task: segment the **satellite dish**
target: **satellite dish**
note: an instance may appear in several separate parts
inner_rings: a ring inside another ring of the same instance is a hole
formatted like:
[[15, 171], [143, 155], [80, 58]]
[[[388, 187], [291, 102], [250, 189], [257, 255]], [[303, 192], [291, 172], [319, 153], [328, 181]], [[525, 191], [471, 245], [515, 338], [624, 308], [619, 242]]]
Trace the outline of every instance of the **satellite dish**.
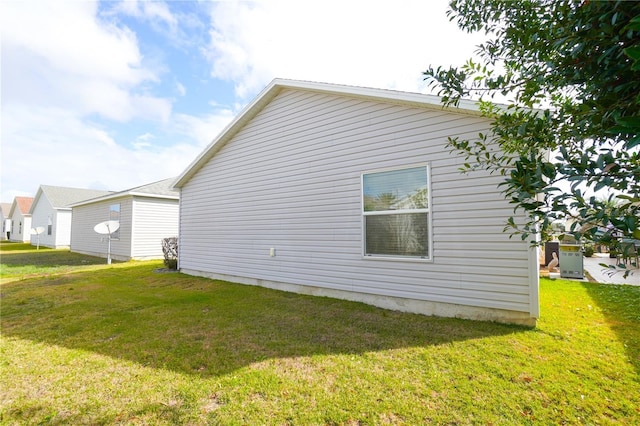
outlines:
[[119, 229], [119, 221], [109, 220], [110, 221], [101, 222], [94, 226], [94, 231], [99, 234], [108, 235], [107, 264], [111, 264], [111, 234]]
[[32, 227], [31, 232], [30, 230], [31, 235], [39, 235], [43, 233], [44, 231], [44, 227], [40, 226], [39, 227], [33, 228]]
[[36, 235], [37, 237], [37, 250], [39, 250], [39, 237], [42, 232], [43, 234], [44, 229], [45, 228], [41, 226], [30, 229], [30, 234], [32, 235]]
[[102, 222], [95, 225], [94, 230], [96, 233], [104, 235], [109, 235], [118, 230], [120, 225], [118, 221], [109, 220], [109, 221]]

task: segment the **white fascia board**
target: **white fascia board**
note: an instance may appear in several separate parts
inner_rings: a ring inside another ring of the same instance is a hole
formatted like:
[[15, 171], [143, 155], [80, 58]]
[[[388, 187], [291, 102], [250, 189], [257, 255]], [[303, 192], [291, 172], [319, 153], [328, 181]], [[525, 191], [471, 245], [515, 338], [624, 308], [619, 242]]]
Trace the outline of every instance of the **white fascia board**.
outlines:
[[70, 208], [106, 201], [113, 200], [118, 198], [135, 197], [139, 197], [152, 198], [174, 200], [179, 200], [179, 195], [170, 195], [154, 194], [138, 192], [124, 192], [91, 199], [69, 205]]
[[203, 166], [207, 163], [210, 158], [239, 130], [265, 106], [280, 91], [276, 87], [280, 80], [275, 79], [250, 103], [242, 110], [196, 158], [176, 179], [173, 185], [174, 188], [179, 189]]
[[153, 198], [175, 200], [179, 200], [180, 197], [177, 195], [171, 195], [155, 194], [139, 192], [130, 192], [126, 194], [129, 195], [136, 197]]
[[390, 90], [296, 80], [280, 79], [276, 78], [261, 91], [259, 95], [240, 112], [236, 117], [198, 156], [175, 180], [173, 186], [176, 190], [182, 188], [199, 169], [205, 165], [214, 154], [283, 89], [295, 89], [351, 96], [392, 103], [437, 109], [442, 109], [459, 113], [474, 115], [480, 115], [479, 106], [477, 102], [469, 100], [461, 100], [458, 107], [446, 107], [442, 105], [440, 97], [426, 94], [394, 91]]
[[30, 207], [28, 214], [33, 214], [33, 212], [40, 198], [44, 193], [42, 189], [42, 187], [41, 185], [38, 189], [38, 190]]
[[449, 107], [443, 106], [441, 97], [433, 95], [411, 92], [405, 92], [386, 89], [373, 88], [334, 84], [292, 80], [285, 80], [277, 79], [271, 84], [275, 83], [285, 88], [294, 88], [325, 93], [330, 93], [341, 94], [400, 104], [424, 107], [430, 107], [474, 115], [479, 115], [480, 111], [478, 102], [472, 100], [462, 99], [457, 107]]
[[110, 195], [102, 197], [94, 198], [76, 203], [68, 205], [68, 207], [72, 208], [81, 206], [86, 205], [92, 204], [117, 198], [124, 198], [129, 194], [123, 193], [117, 193], [119, 194]]

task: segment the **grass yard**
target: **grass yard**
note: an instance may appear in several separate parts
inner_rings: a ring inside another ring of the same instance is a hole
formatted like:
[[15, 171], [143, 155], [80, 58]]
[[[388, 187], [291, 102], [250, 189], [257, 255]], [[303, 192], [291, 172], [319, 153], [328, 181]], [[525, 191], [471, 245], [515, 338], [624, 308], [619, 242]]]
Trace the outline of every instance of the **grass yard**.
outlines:
[[1, 262], [2, 268], [1, 272], [0, 283], [32, 277], [78, 271], [85, 269], [91, 269], [96, 265], [103, 265], [107, 263], [105, 259], [72, 253], [68, 250], [52, 249], [42, 246], [38, 249], [28, 243], [16, 243], [5, 241], [0, 241], [0, 253], [2, 257]]
[[640, 424], [640, 287], [541, 280], [542, 317], [535, 329], [493, 323], [429, 317], [388, 311], [357, 303], [294, 294], [171, 273], [159, 273], [162, 262], [133, 262], [105, 265], [105, 261], [58, 250], [10, 250], [2, 244], [0, 424], [147, 424], [296, 425], [465, 424]]

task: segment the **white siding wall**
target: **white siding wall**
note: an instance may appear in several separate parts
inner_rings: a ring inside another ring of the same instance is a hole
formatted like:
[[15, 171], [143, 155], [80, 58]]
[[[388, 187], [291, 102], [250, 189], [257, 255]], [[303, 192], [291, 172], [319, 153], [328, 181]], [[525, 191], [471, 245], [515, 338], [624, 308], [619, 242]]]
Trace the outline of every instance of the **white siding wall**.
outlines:
[[[71, 210], [58, 210], [54, 209], [44, 195], [38, 199], [37, 205], [33, 208], [31, 228], [42, 227], [45, 229], [40, 235], [39, 243], [43, 246], [54, 248], [68, 248], [70, 245], [71, 219]], [[52, 234], [48, 235], [47, 229], [49, 221], [51, 217], [52, 225]], [[37, 240], [37, 235], [31, 235], [31, 244], [36, 246]]]
[[174, 237], [178, 236], [178, 220], [179, 206], [178, 200], [174, 200], [147, 198], [135, 197], [133, 203], [133, 224], [132, 257], [138, 259], [162, 259], [163, 255], [161, 242], [163, 238]]
[[11, 232], [11, 219], [2, 217], [2, 233], [0, 237], [0, 240], [7, 240], [7, 232]]
[[10, 241], [19, 242], [30, 242], [31, 216], [29, 215], [23, 216], [23, 214], [16, 208], [11, 219], [11, 226]]
[[[459, 114], [308, 92], [285, 90], [274, 99], [185, 184], [181, 194], [180, 268], [188, 273], [230, 276], [368, 294], [523, 312], [535, 312], [538, 307], [531, 306], [528, 271], [529, 255], [527, 244], [502, 232], [507, 217], [512, 215], [512, 209], [496, 188], [501, 178], [477, 172], [467, 176], [457, 172], [461, 159], [452, 156], [445, 147], [448, 136], [472, 137], [489, 126], [482, 118]], [[427, 262], [366, 259], [362, 255], [361, 174], [372, 170], [422, 164], [431, 164], [433, 231], [433, 261]], [[269, 257], [269, 248], [276, 248], [276, 257]]]
[[1, 209], [0, 211], [0, 240], [7, 240], [7, 232], [11, 232], [11, 222], [10, 218], [6, 217], [5, 216]]
[[[47, 228], [48, 218], [51, 214], [52, 219], [54, 219], [55, 211], [44, 195], [43, 195], [37, 199], [37, 204], [33, 206], [31, 228], [41, 227], [45, 230], [39, 235], [39, 245], [48, 247], [55, 248], [55, 236], [53, 232], [52, 235], [47, 235]], [[30, 235], [30, 240], [32, 245], [36, 245], [38, 241], [38, 235]]]
[[105, 236], [101, 236], [94, 231], [94, 225], [109, 219], [109, 207], [114, 204], [120, 204], [120, 239], [111, 242], [111, 255], [114, 260], [127, 260], [131, 259], [132, 197], [107, 200], [75, 207], [72, 211], [71, 242], [70, 246], [71, 251], [107, 258], [108, 241], [104, 240]]
[[55, 236], [56, 244], [57, 247], [70, 247], [71, 228], [72, 220], [72, 210], [63, 209], [58, 209], [53, 217], [53, 232]]

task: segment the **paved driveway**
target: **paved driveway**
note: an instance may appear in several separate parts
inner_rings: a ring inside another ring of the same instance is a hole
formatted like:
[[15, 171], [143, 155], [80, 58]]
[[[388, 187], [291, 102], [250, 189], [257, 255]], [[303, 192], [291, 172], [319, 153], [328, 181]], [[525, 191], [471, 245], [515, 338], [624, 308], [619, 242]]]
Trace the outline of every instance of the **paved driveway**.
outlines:
[[591, 258], [584, 257], [584, 269], [595, 281], [602, 283], [635, 285], [640, 286], [640, 269], [632, 269], [632, 273], [627, 278], [623, 278], [624, 272], [623, 270], [619, 269], [613, 274], [611, 269], [607, 269], [598, 264], [603, 263], [609, 265], [615, 265], [617, 259], [612, 259], [608, 257], [608, 254], [601, 254], [597, 253]]

